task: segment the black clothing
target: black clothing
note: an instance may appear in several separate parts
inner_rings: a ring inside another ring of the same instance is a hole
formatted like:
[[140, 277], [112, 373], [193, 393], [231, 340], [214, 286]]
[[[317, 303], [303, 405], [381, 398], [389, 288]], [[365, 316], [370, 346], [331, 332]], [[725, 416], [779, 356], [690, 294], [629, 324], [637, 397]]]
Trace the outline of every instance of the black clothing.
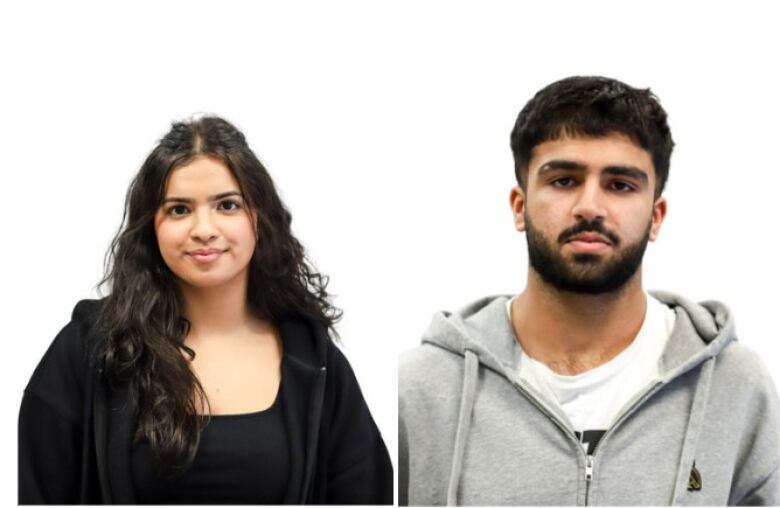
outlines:
[[[99, 363], [91, 360], [90, 346], [96, 339], [89, 334], [100, 304], [100, 300], [82, 300], [75, 307], [71, 321], [57, 336], [32, 376], [22, 400], [19, 423], [19, 503], [99, 504], [104, 503], [132, 504], [136, 502], [131, 470], [132, 437], [135, 429], [135, 411], [128, 390], [110, 390]], [[388, 453], [364, 400], [351, 368], [343, 355], [329, 338], [325, 327], [300, 318], [288, 318], [277, 323], [283, 343], [281, 400], [288, 442], [289, 469], [288, 484], [284, 497], [284, 504], [393, 504], [393, 473]]]
[[179, 476], [171, 479], [161, 478], [155, 472], [151, 450], [148, 442], [142, 441], [132, 448], [132, 477], [136, 501], [140, 504], [282, 504], [286, 490], [289, 466], [288, 445], [280, 400], [278, 396], [272, 406], [263, 411], [244, 414], [212, 416], [202, 431], [197, 452], [190, 467]]

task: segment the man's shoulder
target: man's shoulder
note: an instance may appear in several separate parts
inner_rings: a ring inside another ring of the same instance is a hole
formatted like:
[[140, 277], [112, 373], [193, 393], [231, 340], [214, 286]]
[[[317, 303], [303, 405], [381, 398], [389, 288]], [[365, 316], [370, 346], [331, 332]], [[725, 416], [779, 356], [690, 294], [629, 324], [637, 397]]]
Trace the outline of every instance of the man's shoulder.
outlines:
[[501, 352], [515, 341], [506, 339], [513, 337], [506, 307], [510, 295], [492, 295], [480, 298], [462, 307], [455, 312], [441, 311], [435, 313], [420, 345], [401, 354], [399, 358], [399, 396], [403, 396], [408, 390], [425, 391], [441, 389], [459, 381], [463, 374], [464, 351], [476, 346], [481, 350], [497, 351]]
[[[780, 444], [780, 401], [775, 380], [758, 353], [738, 342], [732, 341], [714, 359], [714, 367], [710, 384], [709, 411], [728, 423], [734, 433], [739, 427], [744, 432], [755, 433], [757, 428], [770, 429], [774, 439]], [[733, 415], [740, 415], [734, 420]]]
[[734, 339], [717, 355], [715, 375], [720, 379], [727, 382], [736, 383], [747, 389], [765, 391], [775, 391], [775, 383], [769, 370], [757, 352]]
[[425, 342], [417, 346], [402, 353], [399, 358], [399, 372], [415, 372], [422, 368], [426, 368], [431, 365], [452, 354], [433, 344]]
[[430, 343], [424, 343], [415, 348], [401, 354], [399, 361], [398, 379], [399, 393], [399, 399], [408, 396], [412, 392], [439, 390], [446, 388], [462, 376], [462, 369], [463, 357], [457, 354]]
[[[720, 433], [717, 447], [729, 441], [733, 442], [742, 465], [737, 468], [732, 487], [732, 504], [776, 504], [780, 494], [777, 470], [780, 465], [780, 405], [775, 380], [759, 354], [750, 348], [733, 340], [716, 357], [711, 383], [707, 412], [710, 420]], [[732, 436], [725, 440], [722, 436]]]
[[457, 363], [460, 356], [437, 345], [425, 342], [416, 347], [402, 353], [399, 358], [399, 380], [402, 378], [414, 377], [425, 374], [449, 364]]

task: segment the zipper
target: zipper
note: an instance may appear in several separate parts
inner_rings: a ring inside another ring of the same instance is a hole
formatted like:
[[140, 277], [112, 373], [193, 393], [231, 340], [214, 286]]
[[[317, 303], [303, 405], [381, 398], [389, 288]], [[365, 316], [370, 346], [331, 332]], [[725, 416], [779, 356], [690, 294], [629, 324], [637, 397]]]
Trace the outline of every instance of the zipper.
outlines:
[[593, 475], [593, 455], [586, 455], [585, 478], [586, 483], [585, 496], [585, 504], [587, 507], [589, 500], [589, 493], [591, 482]]
[[575, 447], [580, 455], [585, 457], [586, 471], [586, 480], [585, 505], [587, 505], [589, 489], [593, 471], [593, 457], [585, 452], [579, 440], [571, 430], [555, 416], [552, 410], [548, 409], [543, 401], [539, 400], [528, 391], [523, 385], [523, 380], [511, 380], [520, 393], [525, 396], [527, 400], [550, 419], [550, 420], [560, 428], [563, 434], [567, 436], [575, 443]]
[[324, 399], [327, 370], [326, 366], [321, 366], [314, 376], [313, 389], [313, 394], [310, 400], [308, 417], [309, 415], [309, 420], [307, 432], [306, 451], [306, 461], [304, 465], [303, 479], [301, 493], [301, 504], [312, 504], [313, 486], [313, 477], [318, 453], [319, 433]]
[[[585, 456], [585, 478], [586, 482], [585, 501], [584, 505], [588, 505], [589, 491], [593, 473], [593, 456], [588, 454], [584, 451], [580, 442], [571, 430], [566, 427], [542, 401], [536, 399], [523, 385], [524, 381], [515, 379], [505, 374], [506, 378], [511, 380], [512, 384], [535, 406], [563, 431], [563, 433], [576, 443], [577, 450]], [[599, 443], [600, 447], [603, 445], [607, 437], [629, 416], [640, 406], [656, 393], [665, 382], [660, 380], [653, 383], [616, 419], [611, 427], [606, 430]]]

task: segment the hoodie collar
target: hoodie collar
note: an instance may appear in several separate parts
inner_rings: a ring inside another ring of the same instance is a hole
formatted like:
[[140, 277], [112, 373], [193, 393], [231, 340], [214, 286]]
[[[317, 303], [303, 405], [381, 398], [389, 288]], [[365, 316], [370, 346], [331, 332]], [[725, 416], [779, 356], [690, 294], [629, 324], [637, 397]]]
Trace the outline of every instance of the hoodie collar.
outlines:
[[516, 346], [512, 326], [506, 315], [505, 306], [510, 296], [506, 295], [484, 297], [453, 313], [445, 311], [435, 314], [428, 329], [423, 335], [422, 342], [432, 344], [459, 355], [465, 355], [465, 351], [472, 351], [477, 355], [480, 364], [497, 372], [506, 374], [514, 369], [519, 359], [519, 350]]
[[704, 361], [717, 355], [731, 342], [736, 340], [735, 326], [733, 315], [724, 304], [714, 301], [694, 302], [676, 294], [664, 291], [650, 291], [651, 295], [674, 310], [676, 315], [675, 324], [661, 359], [659, 371], [665, 381], [683, 374]]
[[[434, 345], [462, 356], [468, 351], [475, 352], [481, 365], [509, 377], [518, 364], [520, 351], [516, 346], [513, 329], [505, 308], [509, 295], [498, 295], [480, 299], [455, 312], [440, 312], [435, 314], [428, 329], [423, 336], [422, 342]], [[681, 375], [707, 359], [715, 356], [732, 341], [736, 339], [733, 315], [724, 304], [713, 301], [696, 303], [670, 292], [662, 291], [649, 291], [651, 295], [674, 310], [676, 315], [675, 324], [660, 362], [659, 371], [664, 381]]]

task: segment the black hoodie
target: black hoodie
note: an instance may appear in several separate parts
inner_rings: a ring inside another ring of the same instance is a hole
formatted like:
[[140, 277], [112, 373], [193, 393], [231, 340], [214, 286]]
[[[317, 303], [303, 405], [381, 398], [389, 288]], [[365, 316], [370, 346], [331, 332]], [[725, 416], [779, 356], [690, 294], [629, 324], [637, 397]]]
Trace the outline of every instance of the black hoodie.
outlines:
[[[109, 388], [100, 364], [92, 360], [91, 346], [96, 340], [90, 332], [100, 305], [100, 300], [82, 300], [75, 307], [71, 320], [57, 336], [33, 374], [22, 399], [19, 423], [19, 504], [56, 504], [135, 504], [130, 465], [135, 412], [127, 390], [116, 391]], [[285, 504], [393, 504], [393, 473], [387, 449], [365, 403], [354, 375], [346, 359], [330, 339], [325, 328], [302, 319], [287, 319], [278, 323], [283, 346], [281, 394], [290, 446], [290, 472]]]

